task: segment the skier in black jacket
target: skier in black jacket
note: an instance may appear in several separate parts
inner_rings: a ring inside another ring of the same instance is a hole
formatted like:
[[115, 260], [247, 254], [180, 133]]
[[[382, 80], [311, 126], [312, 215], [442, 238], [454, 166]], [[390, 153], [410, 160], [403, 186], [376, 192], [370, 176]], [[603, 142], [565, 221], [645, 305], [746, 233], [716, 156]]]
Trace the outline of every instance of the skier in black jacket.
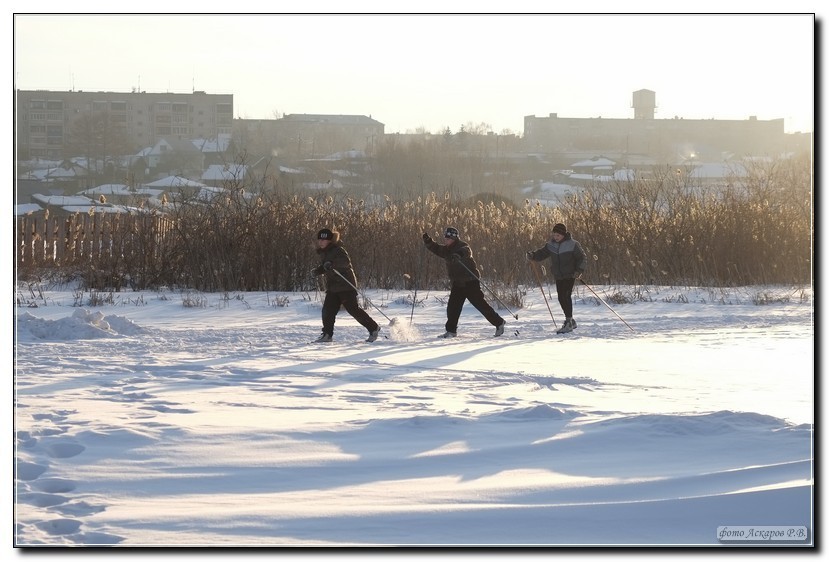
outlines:
[[480, 286], [480, 274], [478, 270], [468, 243], [459, 238], [459, 231], [453, 227], [446, 227], [444, 234], [444, 244], [440, 244], [434, 241], [428, 233], [423, 233], [422, 238], [426, 248], [446, 261], [448, 275], [451, 283], [451, 289], [447, 309], [447, 321], [445, 325], [445, 333], [438, 337], [447, 338], [456, 337], [459, 318], [466, 299], [496, 328], [495, 336], [501, 336], [504, 331], [505, 321], [487, 302]]
[[322, 332], [316, 342], [324, 343], [332, 341], [336, 316], [341, 306], [363, 326], [369, 331], [368, 343], [377, 340], [380, 329], [379, 325], [358, 305], [356, 276], [353, 270], [350, 258], [342, 243], [338, 232], [325, 228], [317, 233], [318, 247], [316, 251], [320, 256], [322, 264], [313, 270], [314, 275], [326, 275], [326, 293], [322, 309]]
[[525, 254], [528, 261], [541, 261], [547, 258], [551, 258], [551, 273], [555, 278], [558, 300], [565, 315], [565, 323], [556, 333], [565, 333], [570, 332], [577, 327], [573, 314], [572, 292], [576, 279], [580, 279], [587, 266], [586, 256], [580, 244], [574, 240], [564, 224], [559, 223], [554, 226], [551, 239], [542, 247], [534, 251], [529, 251]]

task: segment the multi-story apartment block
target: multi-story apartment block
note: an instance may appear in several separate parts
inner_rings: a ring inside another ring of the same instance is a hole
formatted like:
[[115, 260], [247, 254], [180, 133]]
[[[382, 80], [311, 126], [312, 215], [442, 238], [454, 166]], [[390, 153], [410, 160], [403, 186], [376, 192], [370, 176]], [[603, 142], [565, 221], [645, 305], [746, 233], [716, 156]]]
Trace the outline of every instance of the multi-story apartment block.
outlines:
[[233, 94], [208, 94], [200, 90], [189, 94], [133, 92], [108, 92], [16, 90], [16, 135], [17, 159], [24, 160], [35, 158], [60, 159], [74, 154], [65, 154], [73, 125], [83, 116], [107, 113], [111, 124], [121, 125], [133, 152], [155, 145], [159, 139], [217, 138], [221, 134], [231, 134], [233, 118]]

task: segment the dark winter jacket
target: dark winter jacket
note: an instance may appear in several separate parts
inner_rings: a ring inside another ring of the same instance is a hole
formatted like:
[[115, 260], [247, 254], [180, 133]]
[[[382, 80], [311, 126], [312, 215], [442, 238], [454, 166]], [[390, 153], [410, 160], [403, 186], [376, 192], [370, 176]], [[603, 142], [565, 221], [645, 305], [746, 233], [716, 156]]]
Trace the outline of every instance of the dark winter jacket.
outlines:
[[[326, 248], [317, 248], [316, 251], [321, 259], [321, 264], [313, 270], [315, 275], [326, 275], [326, 292], [333, 292], [354, 291], [357, 286], [356, 276], [353, 270], [349, 255], [345, 249], [341, 240], [338, 232], [333, 232], [333, 236], [331, 241]], [[324, 265], [327, 261], [332, 263], [332, 269], [328, 271], [325, 270]], [[344, 279], [335, 273], [335, 270], [347, 279], [354, 287], [350, 286]]]
[[479, 281], [480, 273], [473, 258], [472, 250], [466, 242], [458, 239], [450, 245], [445, 245], [437, 243], [430, 239], [424, 243], [426, 248], [446, 261], [447, 270], [448, 276], [452, 286], [459, 287], [466, 286], [469, 281]]
[[577, 273], [581, 274], [585, 271], [587, 264], [586, 256], [581, 246], [576, 240], [572, 239], [571, 235], [568, 231], [560, 243], [552, 239], [546, 243], [543, 247], [531, 252], [529, 257], [534, 261], [541, 261], [549, 257], [551, 258], [551, 266], [550, 271], [555, 279], [561, 279], [574, 278]]

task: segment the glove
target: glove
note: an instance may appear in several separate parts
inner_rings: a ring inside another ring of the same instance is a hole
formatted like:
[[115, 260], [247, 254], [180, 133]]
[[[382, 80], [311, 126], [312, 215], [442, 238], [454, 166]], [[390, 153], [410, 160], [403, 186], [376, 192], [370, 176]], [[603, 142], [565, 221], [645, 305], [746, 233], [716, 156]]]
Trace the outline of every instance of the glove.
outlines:
[[323, 263], [323, 268], [325, 271], [329, 271], [332, 269], [333, 265], [331, 261], [327, 261]]
[[533, 252], [531, 251], [527, 251], [525, 255], [526, 260], [528, 261], [532, 261], [533, 256]]
[[422, 236], [422, 237], [424, 244], [428, 244], [432, 242], [434, 242], [433, 241], [429, 234], [425, 232], [424, 232]]

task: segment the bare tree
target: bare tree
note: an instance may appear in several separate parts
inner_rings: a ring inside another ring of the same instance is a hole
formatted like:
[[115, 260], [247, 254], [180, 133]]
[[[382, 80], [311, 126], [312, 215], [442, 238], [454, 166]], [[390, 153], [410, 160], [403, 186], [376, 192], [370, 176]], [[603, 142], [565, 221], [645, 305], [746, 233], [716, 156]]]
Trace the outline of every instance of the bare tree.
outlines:
[[105, 175], [106, 170], [113, 171], [119, 157], [133, 152], [123, 124], [115, 122], [111, 113], [107, 111], [97, 111], [89, 113], [82, 114], [70, 123], [64, 150], [65, 158], [79, 156], [87, 158], [89, 168], [90, 180], [95, 181]]

